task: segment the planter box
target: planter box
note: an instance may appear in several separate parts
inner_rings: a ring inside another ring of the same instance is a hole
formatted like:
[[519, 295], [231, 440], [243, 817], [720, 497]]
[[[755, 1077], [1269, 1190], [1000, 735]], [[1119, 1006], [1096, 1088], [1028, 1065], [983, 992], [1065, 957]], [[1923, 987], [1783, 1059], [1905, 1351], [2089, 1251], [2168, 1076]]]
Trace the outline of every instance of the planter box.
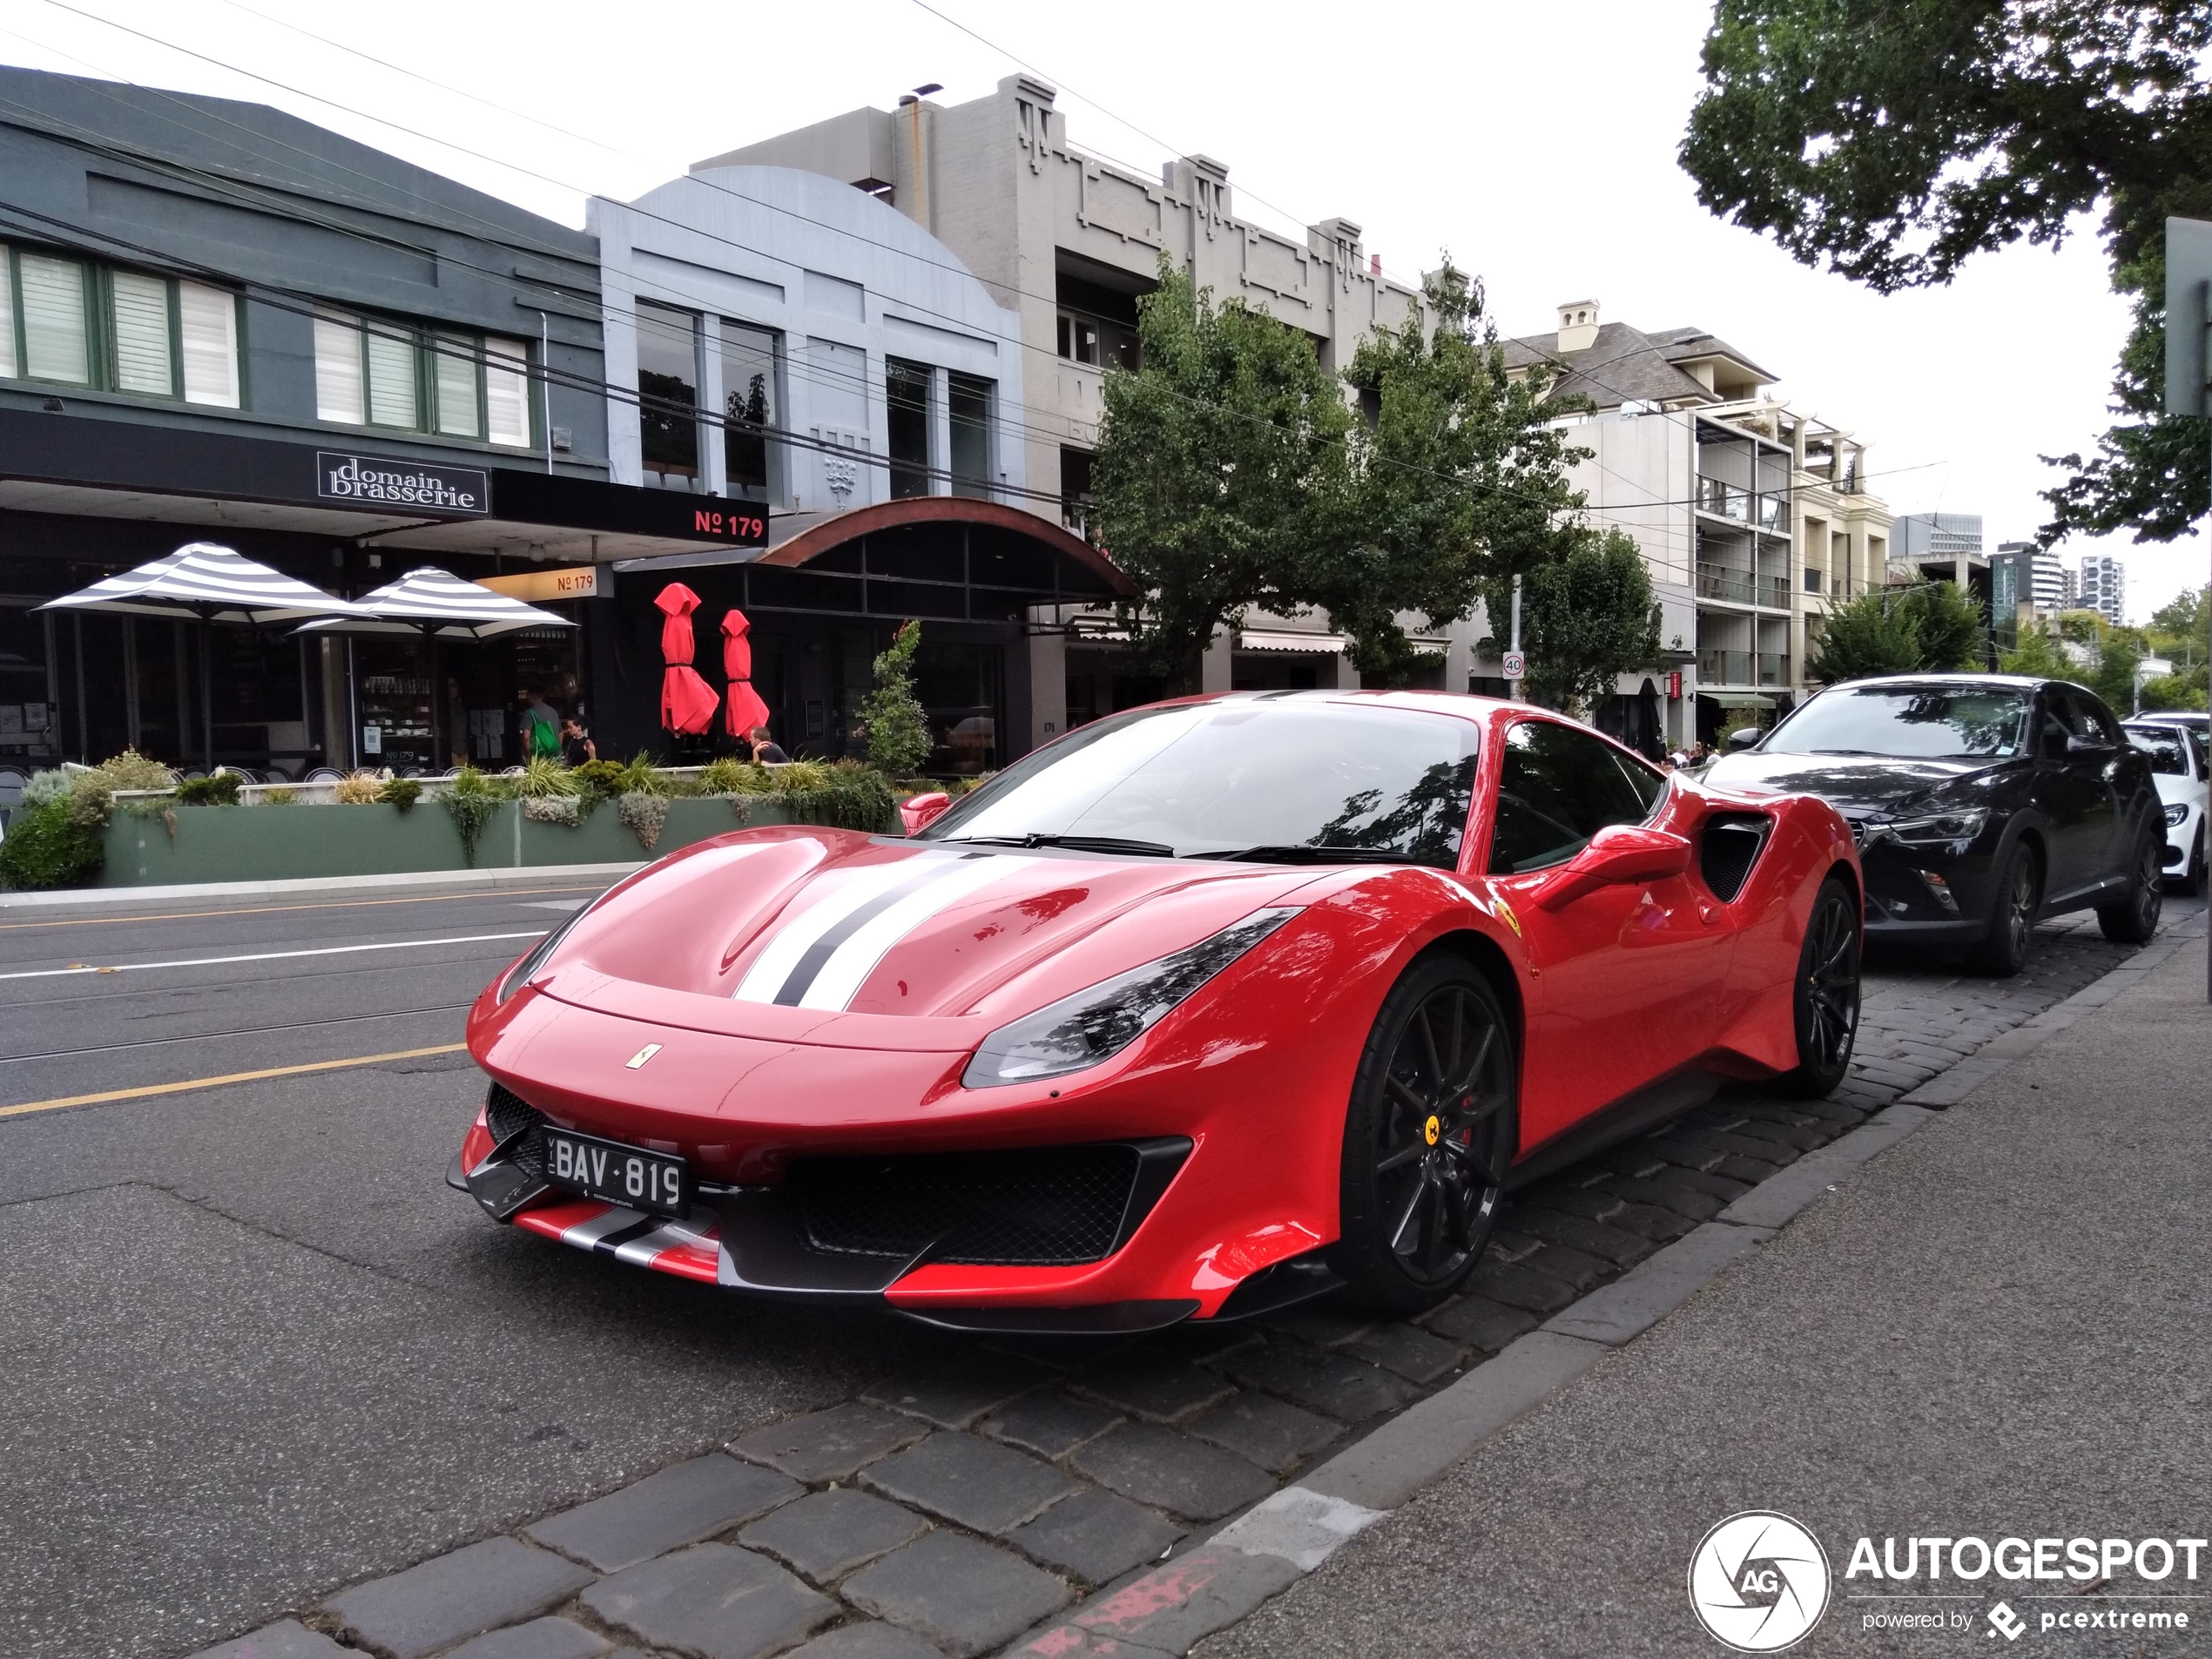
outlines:
[[[502, 802], [483, 830], [472, 867], [448, 813], [433, 799], [403, 812], [393, 806], [173, 806], [177, 826], [172, 838], [162, 819], [118, 810], [105, 833], [105, 861], [97, 885], [107, 887], [597, 863], [640, 863], [649, 856], [621, 821], [615, 803], [603, 803], [576, 829], [527, 819], [519, 802]], [[782, 806], [770, 799], [754, 799], [749, 820], [739, 821], [730, 802], [718, 799], [674, 799], [652, 857], [743, 827], [789, 821]]]

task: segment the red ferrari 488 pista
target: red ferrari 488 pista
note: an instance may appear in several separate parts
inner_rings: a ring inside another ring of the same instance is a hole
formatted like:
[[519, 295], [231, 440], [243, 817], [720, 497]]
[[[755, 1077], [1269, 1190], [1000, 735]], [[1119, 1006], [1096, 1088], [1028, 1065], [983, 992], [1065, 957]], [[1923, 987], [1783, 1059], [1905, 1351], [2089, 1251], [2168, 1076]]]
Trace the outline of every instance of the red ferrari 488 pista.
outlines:
[[1728, 1078], [1777, 1077], [1815, 1095], [1842, 1081], [1858, 1025], [1861, 899], [1853, 838], [1835, 811], [1811, 797], [1731, 795], [1666, 774], [1588, 728], [1526, 705], [1437, 693], [1244, 693], [1158, 705], [1097, 720], [1022, 759], [903, 839], [798, 825], [738, 831], [666, 857], [582, 908], [485, 990], [469, 1018], [469, 1046], [493, 1082], [449, 1177], [496, 1219], [635, 1264], [742, 1291], [875, 1302], [945, 1326], [1015, 1332], [1123, 1332], [1258, 1312], [1341, 1285], [1372, 1306], [1406, 1312], [1448, 1294], [1475, 1266], [1504, 1190], [1686, 1109]]

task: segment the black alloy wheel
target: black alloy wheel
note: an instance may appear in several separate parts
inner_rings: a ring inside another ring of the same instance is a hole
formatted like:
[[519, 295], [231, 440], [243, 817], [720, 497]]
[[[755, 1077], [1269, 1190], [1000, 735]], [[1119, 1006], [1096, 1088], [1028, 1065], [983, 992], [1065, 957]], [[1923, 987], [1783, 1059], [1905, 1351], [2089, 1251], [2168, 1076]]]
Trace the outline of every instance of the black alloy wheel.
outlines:
[[1995, 887], [1995, 897], [1987, 934], [1968, 952], [1969, 965], [1993, 977], [2015, 977], [2025, 968], [2040, 900], [2040, 873], [2035, 854], [2026, 844], [2016, 844], [2008, 856]]
[[1433, 955], [1415, 963], [1385, 1001], [1363, 1053], [1347, 1113], [1340, 1177], [1340, 1238], [1332, 1257], [1354, 1298], [1379, 1311], [1406, 1314], [1426, 1307], [1449, 1293], [1472, 1272], [1493, 1229], [1506, 1172], [1518, 1145], [1517, 1066], [1514, 1031], [1486, 978], [1457, 956]]
[[1860, 1015], [1862, 938], [1860, 910], [1852, 890], [1840, 877], [1830, 876], [1816, 896], [1800, 954], [1792, 1000], [1798, 1067], [1784, 1080], [1791, 1091], [1810, 1098], [1824, 1097], [1840, 1085], [1848, 1073]]
[[2163, 841], [2162, 819], [2154, 819], [2149, 830], [2141, 837], [2132, 872], [2132, 884], [2124, 897], [2112, 904], [2098, 907], [2096, 914], [2102, 935], [2113, 942], [2134, 945], [2148, 944], [2155, 937], [2163, 908]]

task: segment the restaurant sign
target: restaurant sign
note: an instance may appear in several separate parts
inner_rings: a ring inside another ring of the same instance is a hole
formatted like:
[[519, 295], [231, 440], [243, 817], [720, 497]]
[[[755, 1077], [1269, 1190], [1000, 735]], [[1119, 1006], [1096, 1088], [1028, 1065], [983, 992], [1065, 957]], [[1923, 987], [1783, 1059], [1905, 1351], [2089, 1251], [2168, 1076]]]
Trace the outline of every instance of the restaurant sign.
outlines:
[[526, 603], [581, 599], [600, 597], [599, 567], [587, 565], [547, 569], [518, 574], [475, 578], [479, 585]]
[[317, 451], [316, 493], [319, 498], [354, 506], [386, 507], [403, 512], [484, 516], [490, 511], [489, 478], [486, 470], [349, 453]]

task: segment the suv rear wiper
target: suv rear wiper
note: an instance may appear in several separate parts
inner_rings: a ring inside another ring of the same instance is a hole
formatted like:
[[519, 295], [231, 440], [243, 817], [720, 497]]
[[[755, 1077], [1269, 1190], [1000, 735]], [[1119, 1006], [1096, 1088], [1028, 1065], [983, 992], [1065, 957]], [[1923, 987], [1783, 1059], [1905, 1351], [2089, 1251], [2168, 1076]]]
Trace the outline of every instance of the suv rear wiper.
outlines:
[[1031, 833], [1021, 835], [948, 837], [940, 844], [1008, 846], [1025, 848], [1057, 847], [1076, 850], [1163, 857], [1176, 857], [1176, 849], [1169, 845], [1152, 841], [1104, 836]]
[[1384, 849], [1325, 845], [1293, 844], [1262, 845], [1191, 853], [1191, 858], [1230, 861], [1278, 862], [1298, 864], [1325, 863], [1366, 863], [1421, 866], [1428, 861], [1398, 852]]

